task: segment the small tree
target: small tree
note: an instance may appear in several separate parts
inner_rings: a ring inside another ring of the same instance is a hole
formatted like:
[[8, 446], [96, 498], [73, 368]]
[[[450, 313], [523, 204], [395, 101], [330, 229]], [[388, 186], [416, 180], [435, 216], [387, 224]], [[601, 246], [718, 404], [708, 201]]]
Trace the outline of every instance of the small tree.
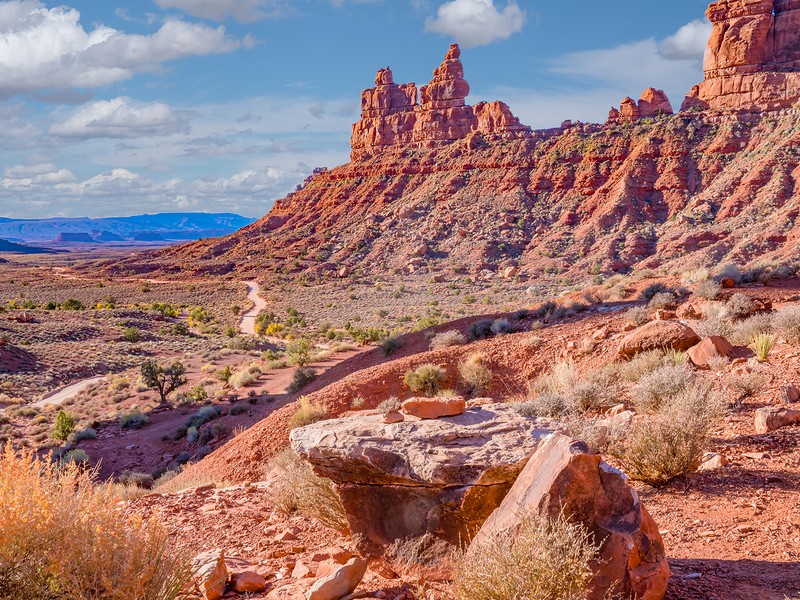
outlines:
[[285, 352], [290, 363], [299, 367], [303, 367], [309, 364], [312, 360], [313, 353], [316, 347], [313, 342], [305, 338], [300, 338], [291, 341], [287, 346]]
[[173, 391], [187, 382], [184, 376], [186, 369], [182, 363], [176, 361], [171, 365], [167, 367], [162, 366], [151, 359], [141, 365], [141, 374], [144, 384], [149, 388], [158, 392], [162, 404], [166, 403], [168, 395]]
[[74, 417], [70, 415], [63, 410], [60, 410], [55, 420], [52, 436], [56, 441], [65, 441], [74, 430], [75, 428], [75, 421]]

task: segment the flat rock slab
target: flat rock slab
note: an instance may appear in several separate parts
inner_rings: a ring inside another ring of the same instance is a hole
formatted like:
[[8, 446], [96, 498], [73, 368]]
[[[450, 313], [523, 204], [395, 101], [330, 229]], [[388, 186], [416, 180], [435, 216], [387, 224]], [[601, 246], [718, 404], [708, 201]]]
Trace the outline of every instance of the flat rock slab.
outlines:
[[677, 321], [653, 321], [638, 328], [627, 335], [620, 343], [618, 351], [619, 355], [624, 358], [631, 358], [638, 354], [652, 350], [669, 349], [680, 351], [686, 351], [700, 342], [701, 338], [689, 327]]
[[456, 544], [472, 538], [483, 522], [500, 503], [543, 438], [551, 433], [552, 420], [522, 417], [512, 405], [492, 404], [468, 409], [461, 415], [430, 420], [408, 417], [402, 423], [386, 424], [382, 415], [366, 415], [321, 422], [291, 431], [291, 443], [296, 452], [312, 465], [316, 473], [336, 482], [352, 534], [363, 540], [358, 549], [369, 555], [382, 555], [385, 547], [398, 540], [428, 535]]

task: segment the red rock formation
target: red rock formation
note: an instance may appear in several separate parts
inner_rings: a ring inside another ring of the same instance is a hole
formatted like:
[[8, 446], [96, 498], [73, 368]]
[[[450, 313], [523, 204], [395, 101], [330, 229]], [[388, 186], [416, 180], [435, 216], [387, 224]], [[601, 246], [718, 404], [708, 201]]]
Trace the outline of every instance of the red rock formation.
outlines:
[[684, 109], [748, 110], [757, 111], [792, 107], [800, 97], [800, 73], [796, 72], [800, 67], [800, 0], [720, 0], [710, 5], [707, 14], [714, 27], [706, 52], [704, 65], [705, 81], [692, 89], [683, 104]]
[[417, 90], [414, 84], [395, 85], [391, 69], [381, 69], [376, 78], [376, 87], [362, 92], [362, 119], [354, 125], [351, 143], [353, 161], [402, 147], [430, 147], [463, 139], [476, 132], [488, 135], [509, 135], [529, 133], [530, 129], [520, 123], [505, 104], [500, 102], [482, 103], [473, 108], [465, 103], [470, 90], [465, 78], [458, 45], [454, 44], [450, 48], [442, 64], [434, 71], [432, 81], [421, 88], [421, 105], [417, 101]]
[[629, 97], [623, 99], [619, 109], [612, 107], [608, 117], [610, 121], [620, 120], [625, 121], [633, 121], [643, 118], [649, 118], [661, 115], [672, 115], [673, 111], [672, 106], [664, 91], [650, 87], [644, 91], [638, 103]]

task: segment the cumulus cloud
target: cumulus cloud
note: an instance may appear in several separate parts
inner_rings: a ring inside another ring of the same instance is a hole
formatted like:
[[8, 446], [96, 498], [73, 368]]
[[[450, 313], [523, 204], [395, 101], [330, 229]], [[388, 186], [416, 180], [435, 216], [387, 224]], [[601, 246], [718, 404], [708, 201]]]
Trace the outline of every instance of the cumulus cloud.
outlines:
[[162, 63], [190, 56], [231, 52], [241, 47], [241, 42], [226, 35], [224, 27], [213, 28], [197, 23], [189, 23], [177, 20], [164, 23], [159, 30], [151, 35], [128, 34], [99, 24], [88, 32], [81, 24], [79, 11], [68, 7], [47, 8], [38, 0], [14, 0], [0, 3], [0, 98], [43, 90], [102, 87], [128, 79], [138, 72], [158, 70]]
[[694, 20], [679, 29], [676, 33], [663, 40], [659, 45], [658, 49], [661, 56], [668, 60], [702, 60], [712, 31], [712, 24], [706, 20]]
[[425, 23], [426, 31], [437, 33], [451, 37], [465, 47], [470, 48], [489, 44], [496, 41], [506, 39], [515, 33], [522, 31], [526, 21], [526, 14], [514, 0], [510, 0], [502, 11], [495, 6], [494, 0], [450, 0], [439, 7], [436, 17], [429, 17]]
[[42, 190], [51, 186], [75, 182], [77, 178], [67, 169], [55, 167], [51, 162], [29, 165], [21, 165], [4, 168], [4, 176], [0, 181], [0, 189], [8, 191], [21, 191], [25, 192], [35, 188]]
[[185, 117], [164, 103], [155, 103], [137, 106], [130, 98], [119, 97], [111, 100], [94, 102], [81, 108], [63, 122], [53, 125], [49, 130], [51, 134], [61, 137], [86, 139], [93, 138], [130, 138], [146, 136], [163, 136], [188, 132], [190, 128]]

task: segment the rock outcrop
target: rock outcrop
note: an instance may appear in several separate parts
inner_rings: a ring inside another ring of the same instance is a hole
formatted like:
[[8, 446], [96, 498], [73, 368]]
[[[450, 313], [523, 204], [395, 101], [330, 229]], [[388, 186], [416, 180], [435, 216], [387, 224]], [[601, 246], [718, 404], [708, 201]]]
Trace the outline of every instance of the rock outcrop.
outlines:
[[677, 321], [652, 321], [631, 332], [620, 341], [618, 352], [622, 358], [631, 358], [640, 353], [653, 350], [670, 349], [681, 351], [686, 351], [702, 341], [700, 337], [689, 327]]
[[638, 102], [629, 97], [623, 99], [619, 109], [613, 107], [609, 113], [609, 121], [634, 121], [640, 119], [674, 114], [672, 106], [665, 92], [651, 87], [645, 90]]
[[410, 416], [398, 424], [385, 424], [381, 415], [361, 416], [327, 421], [292, 430], [291, 443], [300, 456], [309, 462], [316, 473], [332, 480], [337, 486], [351, 531], [359, 541], [359, 550], [367, 556], [382, 556], [388, 546], [401, 540], [431, 537], [452, 545], [471, 539], [494, 509], [498, 507], [542, 438], [548, 435], [550, 422], [521, 416], [512, 406], [495, 404], [471, 408], [459, 416], [424, 421]]
[[586, 527], [600, 548], [588, 598], [594, 600], [617, 596], [642, 600], [660, 600], [665, 594], [670, 572], [662, 539], [656, 524], [642, 505], [636, 492], [628, 485], [626, 477], [603, 462], [598, 455], [588, 453], [585, 446], [563, 435], [554, 434], [545, 440], [523, 470], [510, 492], [481, 528], [469, 547], [469, 552], [481, 552], [481, 546], [499, 535], [513, 535], [525, 516], [531, 513], [553, 519], [562, 514]]
[[761, 111], [793, 107], [800, 98], [800, 10], [800, 0], [720, 0], [710, 5], [706, 14], [713, 25], [712, 35], [707, 48], [704, 63], [705, 81], [692, 89], [683, 104], [683, 109], [698, 108], [704, 109]]
[[475, 107], [468, 106], [465, 100], [471, 90], [465, 78], [458, 44], [453, 44], [446, 55], [444, 61], [434, 72], [432, 81], [418, 91], [415, 83], [395, 84], [392, 71], [388, 67], [377, 72], [376, 87], [362, 92], [362, 119], [353, 126], [351, 142], [353, 161], [401, 147], [428, 147], [463, 139], [474, 133], [485, 135], [523, 135], [530, 132], [511, 112], [503, 102], [481, 103]]

